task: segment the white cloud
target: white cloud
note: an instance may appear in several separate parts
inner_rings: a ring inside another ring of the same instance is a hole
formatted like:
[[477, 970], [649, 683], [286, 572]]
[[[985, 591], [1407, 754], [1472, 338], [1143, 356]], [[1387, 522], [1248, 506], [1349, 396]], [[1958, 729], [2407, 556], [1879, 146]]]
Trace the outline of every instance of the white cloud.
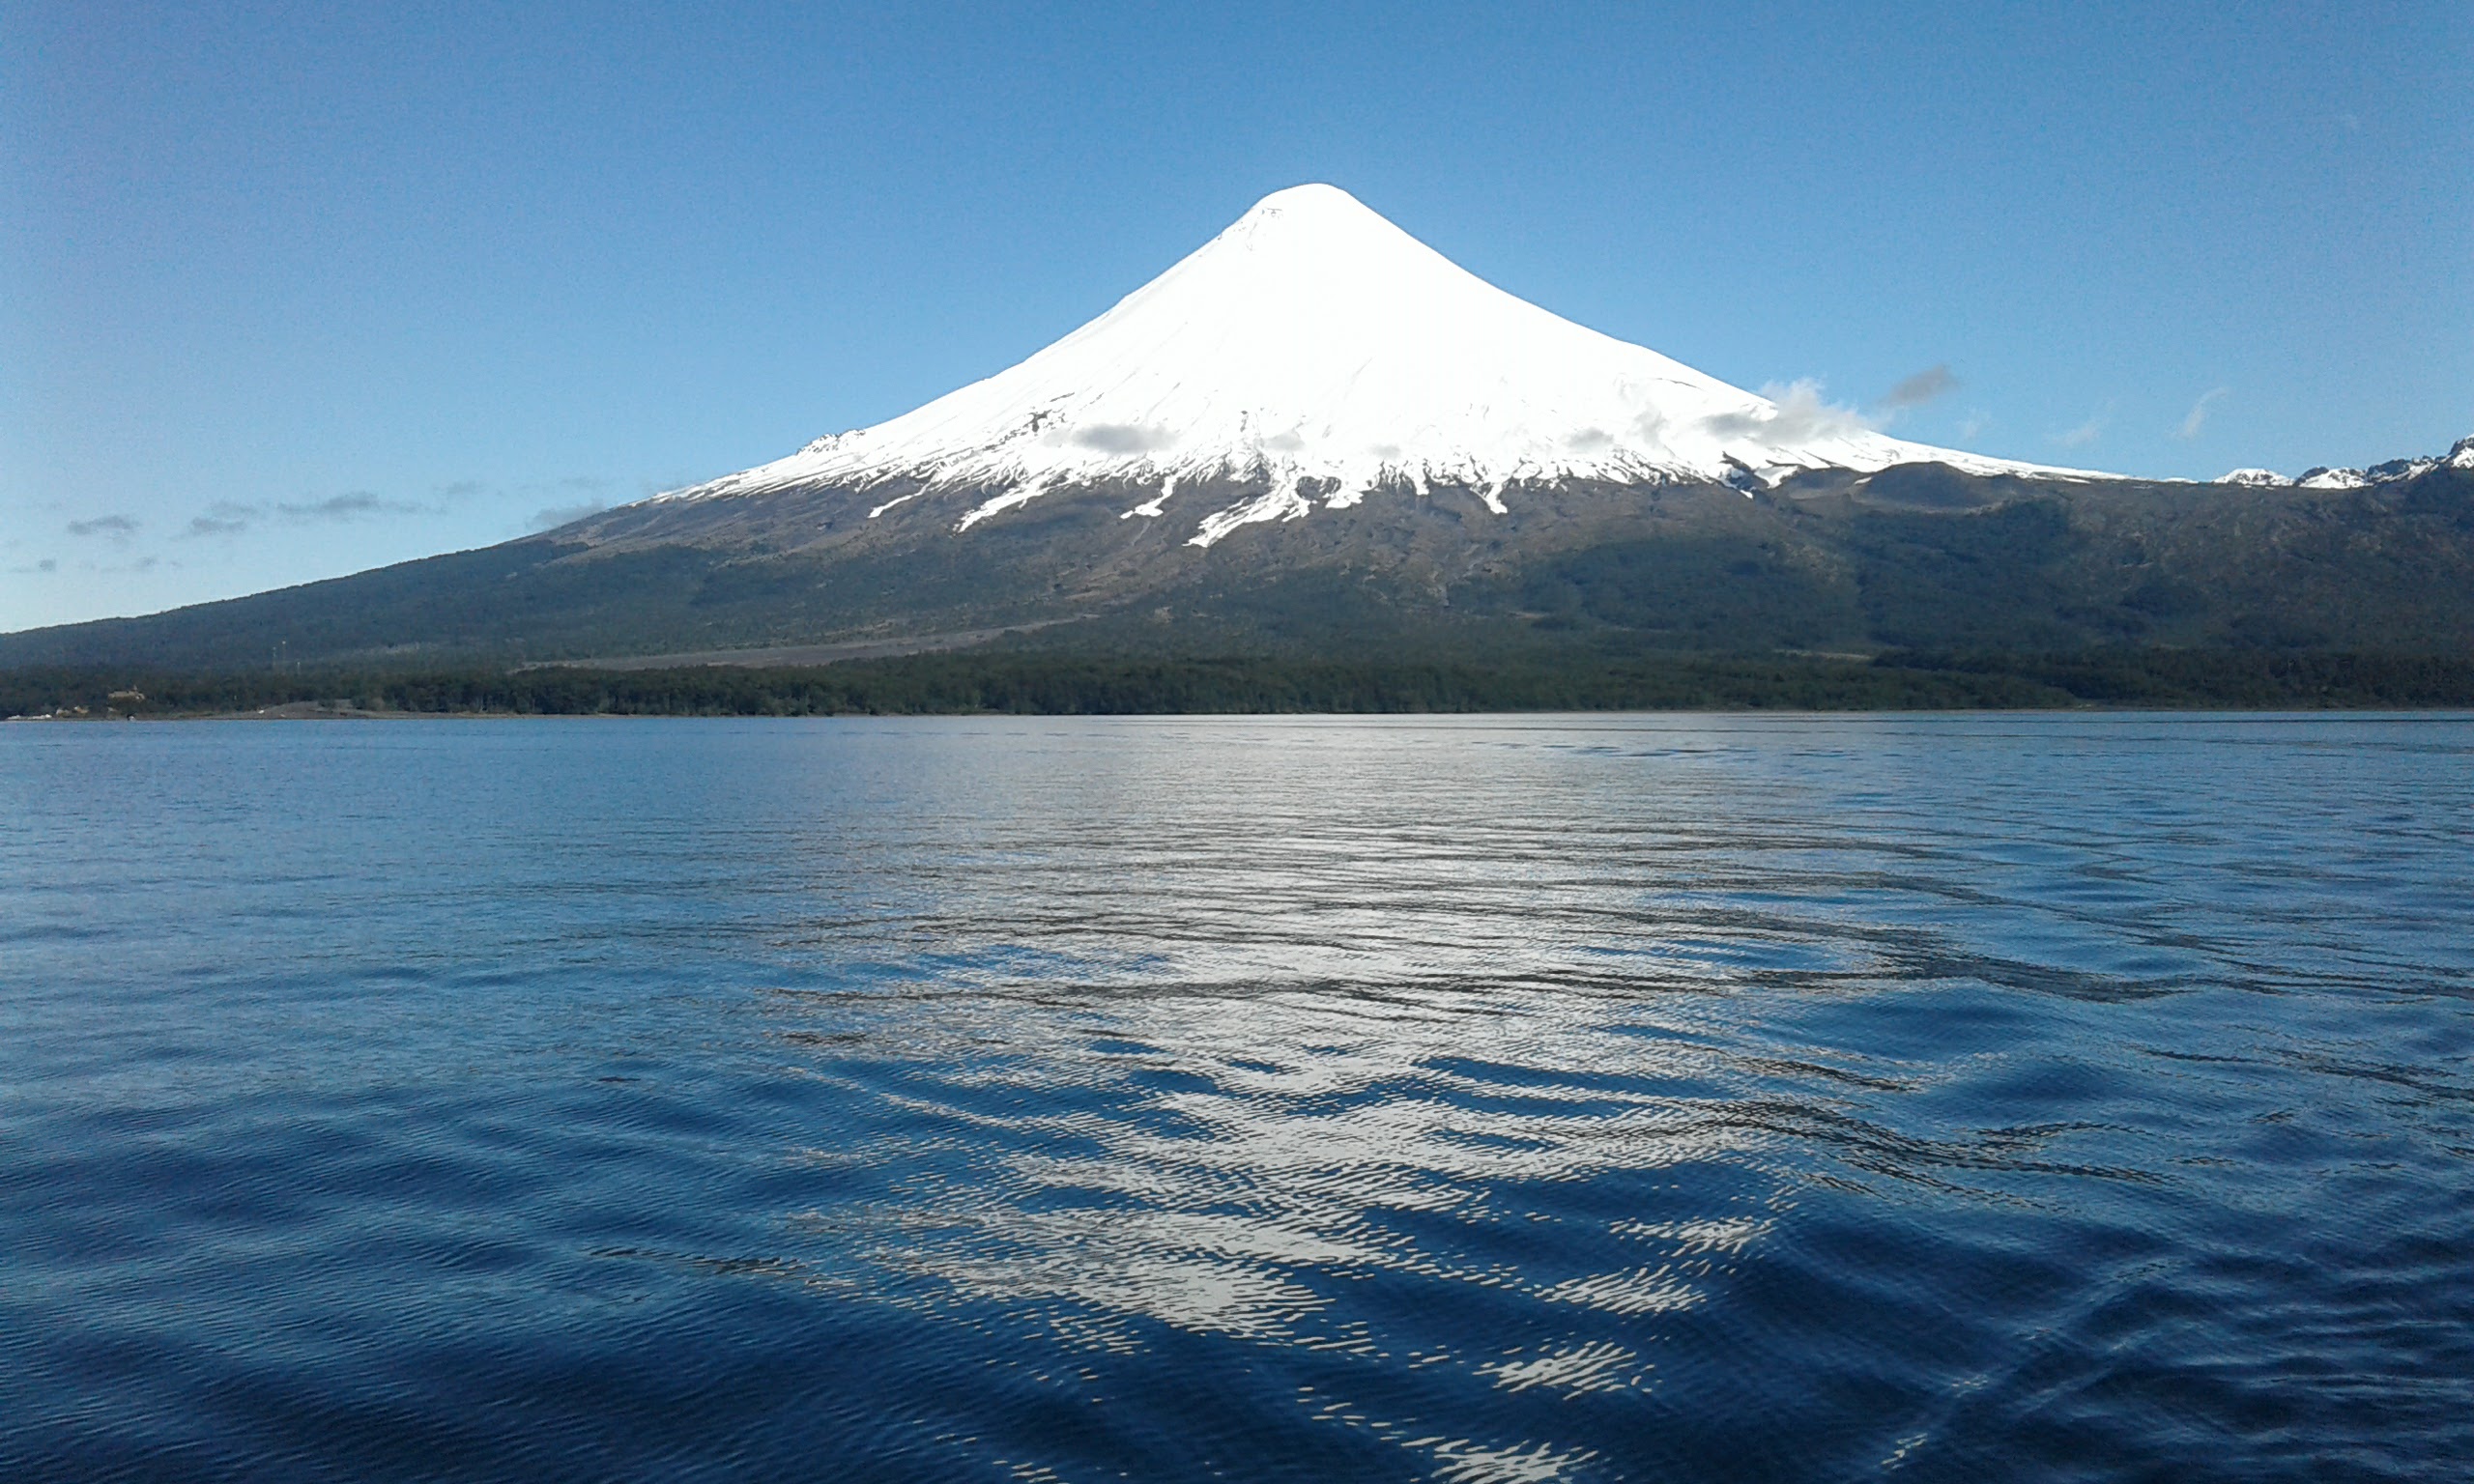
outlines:
[[2082, 424], [2049, 436], [2049, 442], [2064, 447], [2081, 447], [2096, 442], [2104, 433], [2114, 410], [2114, 405], [2110, 402]]
[[2180, 424], [2176, 436], [2183, 441], [2195, 440], [2201, 433], [2214, 404], [2228, 395], [2229, 387], [2218, 386], [2201, 394], [2193, 405]]
[[1775, 405], [1768, 415], [1755, 412], [1716, 414], [1706, 421], [1709, 432], [1721, 439], [1749, 438], [1774, 446], [1872, 432], [1876, 426], [1854, 408], [1826, 402], [1820, 381], [1799, 379], [1788, 385], [1765, 384], [1761, 393]]

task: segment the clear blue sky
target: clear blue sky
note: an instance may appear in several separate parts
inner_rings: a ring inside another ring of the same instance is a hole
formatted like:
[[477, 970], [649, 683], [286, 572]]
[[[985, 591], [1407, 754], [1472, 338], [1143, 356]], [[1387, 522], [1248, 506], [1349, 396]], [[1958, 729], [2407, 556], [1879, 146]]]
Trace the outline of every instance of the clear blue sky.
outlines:
[[1872, 410], [1902, 379], [1943, 365], [1958, 385], [1897, 417], [1898, 433], [2002, 455], [2182, 477], [2440, 451], [2474, 419], [2474, 4], [1708, 7], [1374, 4], [157, 6], [31, 0], [0, 9], [0, 630], [231, 595], [517, 535], [546, 512], [627, 499], [777, 457], [819, 434], [877, 421], [1012, 362], [1109, 305], [1277, 187], [1335, 182], [1479, 274], [1539, 304], [1749, 386], [1818, 377], [1833, 400]]

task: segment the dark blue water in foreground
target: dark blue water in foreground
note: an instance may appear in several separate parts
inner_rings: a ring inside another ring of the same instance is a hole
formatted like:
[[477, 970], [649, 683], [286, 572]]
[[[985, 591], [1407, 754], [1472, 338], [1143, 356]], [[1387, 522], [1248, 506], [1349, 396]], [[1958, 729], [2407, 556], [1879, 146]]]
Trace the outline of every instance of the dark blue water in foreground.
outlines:
[[2463, 1479], [2474, 1462], [2474, 722], [2438, 719], [1969, 718], [459, 723], [0, 728], [0, 1479]]

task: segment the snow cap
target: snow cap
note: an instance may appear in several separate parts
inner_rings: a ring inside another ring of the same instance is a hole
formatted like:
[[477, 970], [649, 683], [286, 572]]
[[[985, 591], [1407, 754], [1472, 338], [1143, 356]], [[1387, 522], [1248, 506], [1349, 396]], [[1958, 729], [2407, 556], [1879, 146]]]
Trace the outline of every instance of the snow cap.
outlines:
[[1778, 400], [1747, 392], [1654, 352], [1568, 322], [1475, 277], [1334, 185], [1314, 183], [1272, 192], [1201, 247], [1092, 321], [1013, 367], [882, 424], [816, 442], [793, 457], [667, 498], [716, 498], [802, 485], [910, 486], [870, 513], [940, 490], [976, 494], [954, 527], [962, 531], [1057, 488], [1111, 481], [1153, 491], [1127, 517], [1165, 518], [1178, 485], [1251, 486], [1234, 504], [1182, 513], [1193, 544], [1208, 546], [1244, 524], [1348, 507], [1374, 494], [1424, 496], [1438, 484], [1467, 488], [1497, 514], [1519, 483], [1569, 479], [1630, 483], [1680, 480], [1772, 483], [1802, 468], [1872, 469], [1931, 459], [1973, 472], [2088, 473], [2010, 463], [1890, 439], [1802, 385]]

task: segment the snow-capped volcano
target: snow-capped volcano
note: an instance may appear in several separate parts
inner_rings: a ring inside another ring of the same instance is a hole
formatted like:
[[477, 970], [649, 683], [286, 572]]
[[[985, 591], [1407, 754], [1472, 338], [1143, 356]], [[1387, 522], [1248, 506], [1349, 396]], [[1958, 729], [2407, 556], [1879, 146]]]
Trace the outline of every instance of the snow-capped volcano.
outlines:
[[[1931, 460], [1971, 472], [2111, 477], [2003, 461], [1891, 439], [1800, 387], [1778, 401], [1747, 392], [1658, 354], [1573, 324], [1478, 279], [1334, 186], [1308, 184], [1269, 195], [1209, 243], [1088, 324], [1009, 369], [881, 424], [820, 440], [789, 458], [658, 499], [707, 499], [800, 487], [900, 488], [870, 516], [925, 496], [968, 494], [952, 526], [962, 531], [1053, 490], [1119, 481], [1145, 493], [1126, 518], [1185, 518], [1195, 545], [1208, 546], [1235, 528], [1447, 483], [1473, 490], [1496, 513], [1520, 483], [1557, 480], [1774, 482], [1802, 468], [1874, 469]], [[1176, 510], [1180, 486], [1204, 495], [1201, 509]]]

